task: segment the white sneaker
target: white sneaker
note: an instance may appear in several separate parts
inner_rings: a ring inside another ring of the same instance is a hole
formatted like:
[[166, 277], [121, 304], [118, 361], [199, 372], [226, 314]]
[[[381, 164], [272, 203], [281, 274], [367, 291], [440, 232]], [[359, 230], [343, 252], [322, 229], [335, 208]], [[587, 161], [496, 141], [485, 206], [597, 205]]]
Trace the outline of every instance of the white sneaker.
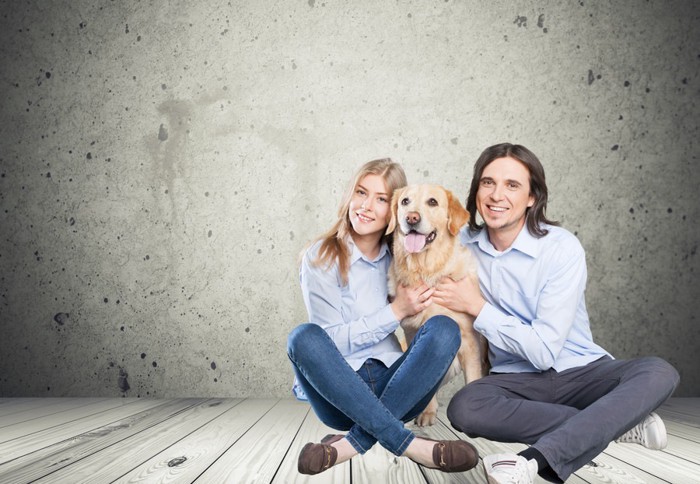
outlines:
[[488, 455], [483, 458], [483, 464], [486, 475], [490, 484], [532, 484], [537, 474], [538, 467], [536, 460], [528, 460], [523, 457], [513, 453], [505, 453]]
[[658, 414], [652, 412], [640, 423], [615, 440], [615, 442], [622, 443], [638, 443], [649, 449], [659, 450], [665, 448], [667, 444], [667, 435], [665, 426], [662, 420]]

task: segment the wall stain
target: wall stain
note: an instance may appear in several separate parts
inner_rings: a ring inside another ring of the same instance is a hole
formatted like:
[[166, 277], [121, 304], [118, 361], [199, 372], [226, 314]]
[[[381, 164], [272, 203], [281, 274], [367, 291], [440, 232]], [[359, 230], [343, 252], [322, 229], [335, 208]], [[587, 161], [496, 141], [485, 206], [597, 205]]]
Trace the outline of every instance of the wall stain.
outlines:
[[543, 28], [544, 22], [544, 14], [540, 14], [538, 18], [537, 25], [539, 28]]
[[[157, 205], [162, 208], [163, 215], [170, 220], [171, 234], [175, 233], [175, 228], [179, 226], [179, 218], [178, 201], [181, 197], [176, 185], [178, 181], [187, 179], [186, 166], [189, 129], [193, 116], [194, 106], [192, 102], [181, 100], [172, 99], [163, 102], [157, 107], [158, 113], [165, 118], [164, 122], [158, 124], [157, 133], [147, 135], [144, 139], [147, 149], [153, 161], [153, 175], [155, 187], [164, 183], [167, 200], [163, 205], [162, 198], [156, 198]], [[168, 261], [167, 266], [171, 269], [170, 278], [171, 282], [176, 279], [175, 269], [178, 265], [176, 255], [172, 250], [168, 250]]]
[[69, 317], [69, 313], [59, 312], [53, 318], [56, 323], [62, 326], [66, 323]]
[[119, 369], [118, 384], [119, 389], [123, 392], [127, 392], [130, 388], [130, 386], [128, 382], [128, 373], [125, 369], [120, 367]]
[[591, 69], [589, 69], [588, 73], [588, 77], [587, 79], [588, 85], [591, 85], [596, 79], [599, 80], [603, 77], [602, 76], [601, 74], [595, 75]]

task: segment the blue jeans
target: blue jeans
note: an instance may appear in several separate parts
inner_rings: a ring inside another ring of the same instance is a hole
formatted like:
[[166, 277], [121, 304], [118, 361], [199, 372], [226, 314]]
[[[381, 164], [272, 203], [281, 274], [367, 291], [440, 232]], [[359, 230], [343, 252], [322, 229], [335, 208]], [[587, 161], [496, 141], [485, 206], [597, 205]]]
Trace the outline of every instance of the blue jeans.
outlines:
[[402, 455], [415, 436], [404, 425], [422, 412], [438, 389], [460, 346], [461, 338], [458, 326], [452, 319], [444, 316], [432, 317], [420, 328], [406, 352], [388, 369], [379, 360], [368, 359], [356, 373], [348, 364], [330, 337], [320, 326], [311, 323], [301, 324], [289, 334], [287, 351], [295, 373], [308, 398], [313, 410], [322, 422], [336, 430], [350, 430], [345, 437], [359, 453], [363, 454], [377, 442], [395, 455]]
[[455, 394], [447, 408], [447, 415], [454, 428], [472, 437], [481, 437], [502, 442], [518, 442], [530, 444], [544, 456], [556, 475], [540, 474], [551, 482], [562, 482], [605, 449], [609, 443], [633, 427], [664, 402], [673, 392], [679, 381], [678, 372], [669, 364], [658, 357], [647, 357], [628, 360], [613, 360], [607, 356], [583, 366], [559, 372], [552, 369], [539, 373], [492, 374], [471, 383]]

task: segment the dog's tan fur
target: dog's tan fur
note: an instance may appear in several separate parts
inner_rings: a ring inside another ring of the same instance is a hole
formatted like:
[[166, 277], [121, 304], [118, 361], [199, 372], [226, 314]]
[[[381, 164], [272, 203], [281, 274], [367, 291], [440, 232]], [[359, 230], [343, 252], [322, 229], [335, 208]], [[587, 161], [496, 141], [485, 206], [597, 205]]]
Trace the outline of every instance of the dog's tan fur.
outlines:
[[[450, 191], [436, 185], [410, 185], [394, 191], [392, 199], [392, 214], [387, 233], [394, 233], [393, 259], [389, 272], [389, 293], [393, 298], [397, 285], [416, 286], [423, 282], [433, 288], [444, 276], [459, 280], [465, 277], [477, 278], [476, 262], [470, 252], [459, 242], [458, 235], [460, 228], [468, 222], [469, 214]], [[486, 370], [486, 340], [473, 329], [473, 319], [464, 313], [458, 313], [434, 303], [422, 312], [402, 320], [401, 324], [407, 344], [411, 343], [417, 331], [430, 317], [440, 314], [449, 316], [458, 323], [461, 333], [461, 345], [456, 358], [444, 379], [443, 384], [448, 382], [462, 370], [466, 384], [483, 376]], [[403, 244], [410, 228], [425, 234], [435, 231], [434, 239], [419, 252], [410, 253]], [[434, 396], [426, 409], [416, 419], [416, 423], [421, 426], [435, 424], [437, 417], [438, 400]], [[408, 224], [409, 217], [413, 222], [420, 220], [412, 226]]]

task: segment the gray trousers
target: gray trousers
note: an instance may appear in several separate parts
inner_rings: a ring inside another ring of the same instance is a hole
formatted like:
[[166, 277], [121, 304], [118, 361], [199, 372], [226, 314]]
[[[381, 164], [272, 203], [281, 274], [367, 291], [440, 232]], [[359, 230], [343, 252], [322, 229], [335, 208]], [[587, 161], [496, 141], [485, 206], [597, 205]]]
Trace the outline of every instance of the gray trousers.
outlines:
[[556, 475], [549, 472], [540, 475], [554, 482], [563, 482], [575, 471], [589, 462], [607, 447], [609, 443], [636, 425], [671, 396], [679, 381], [678, 373], [669, 363], [655, 356], [628, 360], [615, 360], [605, 357], [584, 366], [570, 369], [559, 373], [554, 370], [537, 373], [492, 374], [469, 384], [454, 395], [447, 409], [447, 415], [454, 428], [472, 437], [481, 437], [502, 442], [517, 442], [530, 444], [543, 455]]

